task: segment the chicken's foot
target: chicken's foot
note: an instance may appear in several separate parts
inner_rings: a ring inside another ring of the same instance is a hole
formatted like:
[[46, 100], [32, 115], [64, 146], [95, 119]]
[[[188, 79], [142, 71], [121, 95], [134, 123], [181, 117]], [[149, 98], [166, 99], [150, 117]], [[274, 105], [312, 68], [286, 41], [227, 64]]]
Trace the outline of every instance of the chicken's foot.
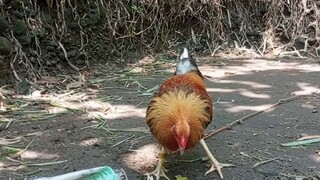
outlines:
[[231, 167], [236, 165], [230, 164], [224, 164], [217, 161], [210, 151], [203, 138], [202, 140], [201, 138], [200, 143], [206, 152], [207, 155], [210, 160], [211, 160], [212, 164], [211, 168], [205, 173], [205, 176], [211, 172], [216, 171], [217, 171], [221, 179], [223, 179], [223, 175], [221, 171], [222, 168], [225, 167]]
[[156, 168], [153, 172], [145, 174], [147, 175], [147, 179], [149, 180], [153, 180], [153, 176], [157, 177], [156, 178], [156, 180], [159, 180], [161, 176], [162, 177], [167, 178], [165, 179], [170, 180], [165, 173], [166, 172], [168, 171], [163, 167], [163, 164], [165, 160], [166, 155], [166, 151], [165, 151], [164, 147], [162, 147], [159, 153], [159, 160], [158, 164]]

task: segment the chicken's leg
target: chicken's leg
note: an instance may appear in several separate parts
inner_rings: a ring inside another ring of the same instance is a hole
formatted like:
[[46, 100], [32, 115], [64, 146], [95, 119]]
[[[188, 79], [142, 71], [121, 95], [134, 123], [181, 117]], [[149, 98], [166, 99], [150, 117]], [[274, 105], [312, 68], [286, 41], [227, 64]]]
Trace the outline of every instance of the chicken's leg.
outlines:
[[153, 172], [145, 174], [147, 175], [147, 179], [149, 180], [153, 180], [153, 174], [156, 178], [156, 180], [159, 180], [161, 176], [162, 177], [166, 178], [168, 180], [169, 180], [169, 179], [165, 173], [167, 171], [163, 166], [164, 161], [166, 156], [166, 152], [164, 148], [165, 147], [162, 147], [159, 153], [159, 160], [158, 164], [156, 168]]
[[212, 164], [211, 168], [205, 173], [205, 176], [209, 173], [216, 170], [218, 173], [221, 179], [223, 179], [223, 175], [221, 171], [221, 168], [226, 167], [231, 167], [236, 165], [230, 164], [223, 164], [217, 161], [212, 154], [209, 149], [204, 140], [205, 139], [201, 139], [200, 142], [200, 143], [206, 152], [207, 155], [210, 160], [211, 160]]

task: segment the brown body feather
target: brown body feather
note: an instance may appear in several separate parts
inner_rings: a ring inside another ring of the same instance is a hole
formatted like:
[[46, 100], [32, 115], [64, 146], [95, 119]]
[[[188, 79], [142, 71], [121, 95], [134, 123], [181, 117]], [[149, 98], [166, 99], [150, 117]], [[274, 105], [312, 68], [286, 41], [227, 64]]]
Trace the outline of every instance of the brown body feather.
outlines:
[[146, 118], [146, 122], [150, 129], [150, 130], [162, 146], [171, 151], [177, 151], [179, 147], [172, 130], [172, 127], [176, 125], [180, 128], [179, 132], [188, 131], [189, 135], [187, 142], [186, 149], [194, 147], [203, 136], [205, 129], [212, 120], [212, 103], [211, 99], [207, 93], [204, 81], [199, 71], [193, 71], [180, 75], [176, 75], [164, 81], [158, 93], [150, 102], [147, 111]]

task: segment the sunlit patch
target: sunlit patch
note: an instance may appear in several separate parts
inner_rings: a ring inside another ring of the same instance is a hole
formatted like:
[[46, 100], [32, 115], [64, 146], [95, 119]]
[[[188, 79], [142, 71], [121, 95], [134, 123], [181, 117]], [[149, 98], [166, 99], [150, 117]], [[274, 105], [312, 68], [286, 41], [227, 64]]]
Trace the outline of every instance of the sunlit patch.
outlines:
[[251, 81], [245, 81], [229, 80], [222, 80], [217, 83], [230, 84], [240, 84], [250, 86], [253, 88], [270, 88], [273, 86], [268, 85], [255, 82]]
[[310, 157], [314, 162], [319, 163], [320, 163], [320, 154], [316, 153], [311, 155], [310, 156]]
[[146, 173], [152, 171], [157, 164], [158, 162], [158, 153], [160, 152], [160, 148], [155, 144], [147, 144], [138, 149], [133, 151], [133, 152], [126, 154], [122, 160], [125, 165], [129, 168], [139, 173]]
[[143, 58], [139, 60], [134, 64], [132, 65], [147, 65], [153, 63], [155, 60], [156, 59], [152, 56], [147, 56], [143, 57]]
[[266, 94], [257, 94], [248, 90], [245, 90], [245, 89], [241, 91], [240, 94], [247, 97], [254, 98], [266, 99], [270, 98], [270, 96]]
[[241, 65], [233, 65], [233, 62], [229, 65], [227, 60], [226, 65], [228, 66], [223, 66], [218, 69], [215, 65], [215, 67], [211, 66], [200, 66], [199, 68], [203, 74], [209, 76], [213, 78], [220, 78], [225, 77], [229, 75], [246, 75], [253, 74], [260, 71], [282, 70], [294, 70], [298, 72], [320, 72], [320, 67], [319, 65], [310, 63], [311, 64], [307, 64], [304, 62], [292, 62], [276, 61], [272, 61], [260, 59], [249, 59], [245, 60], [241, 60]]
[[315, 107], [315, 106], [309, 103], [310, 104], [302, 104], [301, 106], [304, 108], [310, 109], [314, 109]]
[[237, 91], [233, 89], [229, 89], [217, 88], [207, 88], [207, 91], [210, 92], [216, 92], [225, 93], [234, 92]]
[[94, 146], [100, 144], [101, 144], [102, 141], [101, 138], [89, 138], [91, 139], [82, 140], [84, 141], [80, 142], [80, 145], [83, 146]]
[[109, 114], [108, 114], [107, 118], [110, 119], [116, 119], [124, 117], [134, 117], [132, 116], [144, 118], [145, 116], [146, 109], [144, 108], [136, 108], [136, 106], [132, 105], [113, 105], [114, 110]]
[[239, 92], [239, 94], [244, 95], [242, 96], [253, 98], [266, 99], [270, 98], [270, 95], [266, 94], [258, 94], [253, 92], [246, 89], [231, 89], [215, 88], [207, 88], [207, 91], [210, 92], [228, 93], [233, 92]]
[[50, 159], [57, 158], [60, 156], [56, 154], [51, 154], [40, 152], [34, 151], [30, 151], [28, 150], [20, 154], [20, 158], [23, 159]]
[[[227, 109], [228, 112], [233, 112], [233, 113], [237, 112], [248, 111], [257, 111], [255, 112], [259, 111], [264, 110], [271, 106], [273, 104], [267, 104], [263, 105], [249, 106], [238, 106], [232, 107]], [[269, 110], [272, 111], [272, 110], [273, 109]]]
[[300, 82], [296, 83], [297, 85], [301, 90], [297, 91], [294, 92], [295, 95], [307, 95], [313, 93], [319, 93], [320, 91], [320, 89], [317, 87], [313, 86], [308, 83]]
[[16, 171], [21, 169], [25, 169], [26, 167], [26, 165], [20, 165], [14, 166], [10, 165], [13, 163], [9, 163], [1, 162], [0, 160], [0, 172], [4, 170], [9, 171]]

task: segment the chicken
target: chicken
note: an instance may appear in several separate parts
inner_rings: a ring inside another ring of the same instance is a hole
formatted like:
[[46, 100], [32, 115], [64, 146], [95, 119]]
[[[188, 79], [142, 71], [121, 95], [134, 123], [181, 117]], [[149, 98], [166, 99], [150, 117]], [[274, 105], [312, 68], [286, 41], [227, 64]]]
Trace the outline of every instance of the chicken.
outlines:
[[167, 171], [163, 166], [164, 161], [167, 154], [178, 152], [182, 155], [185, 150], [195, 147], [200, 142], [212, 164], [211, 168], [204, 174], [206, 175], [213, 171], [217, 171], [221, 179], [224, 179], [220, 168], [234, 166], [231, 164], [223, 164], [218, 162], [214, 157], [207, 146], [203, 138], [205, 129], [212, 120], [213, 109], [212, 108], [212, 101], [206, 90], [204, 79], [196, 64], [188, 50], [184, 48], [176, 68], [176, 71], [173, 76], [163, 82], [156, 96], [149, 103], [146, 114], [146, 124], [148, 125], [151, 132], [160, 144], [162, 146], [159, 155], [159, 162], [156, 168], [153, 172], [147, 174], [150, 180], [153, 174], [158, 179], [162, 177], [169, 179], [165, 173]]

